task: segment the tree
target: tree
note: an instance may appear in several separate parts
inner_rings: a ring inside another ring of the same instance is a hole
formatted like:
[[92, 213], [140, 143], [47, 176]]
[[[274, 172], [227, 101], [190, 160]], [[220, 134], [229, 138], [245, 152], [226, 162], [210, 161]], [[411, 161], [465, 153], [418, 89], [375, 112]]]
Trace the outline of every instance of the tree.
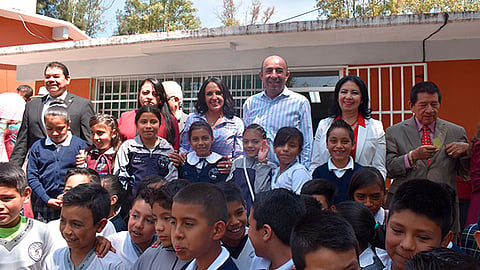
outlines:
[[115, 35], [136, 34], [154, 32], [172, 31], [190, 29], [195, 29], [200, 27], [200, 21], [195, 15], [196, 10], [193, 6], [192, 0], [149, 0], [148, 2], [143, 0], [126, 0], [124, 10], [117, 12], [118, 27]]
[[[86, 32], [87, 35], [94, 36], [103, 30], [104, 26], [107, 22], [102, 17], [105, 11], [113, 4], [113, 0], [37, 0], [37, 13], [47, 16], [63, 20], [70, 22], [82, 30]], [[109, 1], [108, 3], [104, 1]]]
[[[247, 10], [247, 14], [245, 17], [245, 25], [248, 21], [248, 24], [256, 24], [260, 23], [264, 24], [268, 22], [274, 13], [275, 11], [275, 6], [269, 7], [262, 11], [262, 0], [252, 0], [251, 5]], [[235, 18], [237, 11], [238, 13], [239, 7], [235, 4], [234, 0], [223, 0], [223, 6], [221, 7], [221, 11], [217, 11], [217, 18], [219, 18], [223, 25], [226, 26], [238, 25], [242, 24], [239, 20]], [[261, 18], [260, 19], [260, 14], [263, 14]]]
[[480, 10], [480, 0], [316, 0], [319, 11], [319, 15], [330, 19], [337, 18], [366, 17], [379, 16], [387, 16], [405, 14], [412, 14], [438, 12], [450, 12], [471, 11]]

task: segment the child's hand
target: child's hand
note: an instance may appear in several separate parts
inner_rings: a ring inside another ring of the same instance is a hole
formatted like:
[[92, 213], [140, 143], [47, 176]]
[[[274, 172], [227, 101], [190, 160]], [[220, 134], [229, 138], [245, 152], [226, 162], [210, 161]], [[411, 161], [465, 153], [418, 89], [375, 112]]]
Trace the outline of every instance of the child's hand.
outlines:
[[95, 250], [97, 257], [102, 258], [107, 254], [109, 250], [115, 253], [116, 253], [116, 251], [111, 244], [111, 243], [109, 240], [102, 236], [97, 236], [96, 239], [95, 246]]
[[262, 163], [268, 162], [267, 161], [267, 157], [269, 150], [269, 148], [267, 140], [263, 140], [262, 145], [260, 147], [258, 154], [258, 161]]
[[52, 198], [48, 200], [47, 205], [51, 208], [57, 210], [61, 208], [62, 206], [62, 200]]
[[84, 166], [86, 159], [86, 154], [85, 150], [80, 150], [79, 154], [77, 155], [76, 156], [76, 166], [79, 167], [84, 167]]
[[168, 156], [169, 156], [169, 160], [177, 167], [179, 167], [183, 166], [186, 160], [186, 156], [187, 154], [186, 152], [180, 153], [174, 152], [170, 152]]
[[223, 161], [221, 161], [217, 164], [217, 168], [218, 168], [220, 173], [225, 174], [229, 174], [231, 170], [232, 166], [232, 162], [228, 156], [223, 156], [223, 158], [227, 160]]
[[151, 246], [152, 248], [156, 248], [160, 246], [161, 244], [161, 239], [160, 241], [159, 239], [155, 241]]

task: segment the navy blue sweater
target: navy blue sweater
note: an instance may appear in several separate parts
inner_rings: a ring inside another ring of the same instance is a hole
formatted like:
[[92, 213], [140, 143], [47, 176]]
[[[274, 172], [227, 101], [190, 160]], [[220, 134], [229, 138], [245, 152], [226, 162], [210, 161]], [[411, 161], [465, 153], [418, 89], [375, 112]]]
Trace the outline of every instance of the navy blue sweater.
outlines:
[[336, 184], [337, 188], [337, 193], [334, 198], [334, 205], [344, 201], [348, 200], [348, 189], [351, 179], [351, 178], [355, 171], [362, 167], [361, 165], [355, 162], [353, 170], [352, 169], [348, 169], [341, 178], [338, 178], [333, 171], [328, 170], [328, 162], [316, 168], [313, 173], [312, 176], [313, 179], [322, 178], [330, 181]]
[[36, 197], [47, 203], [50, 198], [55, 198], [64, 191], [64, 178], [68, 169], [76, 167], [76, 156], [79, 152], [80, 149], [85, 149], [87, 146], [86, 142], [79, 138], [73, 135], [69, 146], [59, 146], [58, 148], [54, 145], [46, 145], [46, 138], [38, 140], [32, 145], [29, 157], [27, 169], [27, 177], [29, 186], [31, 187]]
[[208, 163], [205, 167], [200, 170], [197, 169], [195, 165], [192, 165], [187, 162], [183, 165], [182, 170], [181, 177], [188, 180], [190, 183], [201, 182], [207, 182], [211, 183], [224, 182], [229, 174], [221, 174], [217, 167], [218, 162], [222, 161], [226, 161], [226, 159], [222, 158], [213, 164]]

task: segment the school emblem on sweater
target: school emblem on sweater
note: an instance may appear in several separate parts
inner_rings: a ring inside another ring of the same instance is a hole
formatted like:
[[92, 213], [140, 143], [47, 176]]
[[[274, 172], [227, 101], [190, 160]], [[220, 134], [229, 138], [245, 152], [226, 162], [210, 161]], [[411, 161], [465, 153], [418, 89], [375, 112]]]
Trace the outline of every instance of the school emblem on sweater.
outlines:
[[208, 172], [208, 177], [211, 179], [215, 181], [217, 178], [219, 173], [220, 173], [218, 169], [215, 167], [211, 169]]
[[39, 262], [41, 259], [43, 255], [43, 243], [39, 242], [35, 242], [31, 244], [30, 245], [28, 248], [28, 254], [30, 258], [36, 262]]
[[170, 161], [169, 160], [168, 156], [162, 155], [160, 156], [159, 157], [157, 162], [159, 167], [160, 168], [167, 168]]

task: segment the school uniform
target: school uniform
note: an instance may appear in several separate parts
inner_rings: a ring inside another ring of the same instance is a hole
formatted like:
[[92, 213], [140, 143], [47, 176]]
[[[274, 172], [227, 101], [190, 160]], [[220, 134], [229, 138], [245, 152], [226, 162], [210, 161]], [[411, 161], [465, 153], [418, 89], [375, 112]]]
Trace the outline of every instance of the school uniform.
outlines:
[[54, 251], [54, 243], [47, 224], [28, 218], [21, 216], [21, 219], [18, 225], [13, 228], [0, 228], [0, 258], [0, 269], [40, 269], [44, 263], [46, 258]]
[[168, 181], [178, 178], [178, 173], [176, 168], [173, 163], [169, 160], [168, 154], [174, 151], [173, 147], [163, 138], [157, 137], [157, 142], [154, 148], [148, 149], [143, 143], [139, 135], [132, 139], [126, 141], [120, 146], [115, 160], [114, 173], [120, 177], [120, 179], [126, 187], [131, 187], [134, 195], [136, 195], [138, 187], [145, 177], [151, 175], [158, 175], [164, 177]]
[[233, 260], [239, 269], [248, 269], [250, 266], [254, 257], [255, 257], [255, 251], [246, 231], [245, 235], [241, 242], [239, 246], [235, 247], [230, 247], [223, 243], [223, 245], [229, 252]]
[[48, 259], [42, 269], [49, 270], [62, 270], [89, 269], [96, 270], [100, 269], [111, 270], [123, 270], [127, 269], [123, 263], [118, 256], [114, 253], [110, 251], [102, 258], [98, 257], [95, 253], [95, 249], [91, 249], [82, 262], [79, 266], [75, 268], [73, 263], [71, 259], [70, 249], [68, 247], [64, 247], [55, 251], [52, 256]]
[[[253, 260], [251, 266], [250, 265], [250, 270], [268, 270], [270, 269], [271, 261], [265, 258], [256, 256]], [[286, 262], [286, 263], [275, 269], [276, 270], [291, 270], [294, 265], [293, 260], [291, 259]]]
[[287, 168], [282, 172], [280, 172], [280, 166], [273, 170], [273, 175], [271, 183], [271, 189], [281, 188], [285, 188], [299, 194], [304, 183], [312, 179], [312, 178], [305, 166], [298, 162], [298, 159], [293, 162], [289, 164]]
[[180, 270], [185, 265], [191, 261], [180, 260], [176, 255], [175, 250], [171, 247], [164, 247], [160, 246], [156, 248], [150, 246], [137, 260], [133, 266], [131, 270], [142, 270], [146, 269], [167, 270]]
[[[256, 194], [260, 192], [270, 190], [271, 186], [271, 180], [273, 172], [273, 168], [277, 168], [275, 164], [271, 162], [264, 163], [260, 163], [256, 157], [243, 156], [233, 161], [231, 172], [225, 181], [232, 181], [240, 187], [248, 209], [250, 209], [253, 202], [252, 193]], [[247, 175], [249, 180], [250, 186], [247, 182]]]
[[182, 168], [181, 178], [187, 179], [190, 183], [203, 182], [215, 183], [220, 182], [224, 182], [229, 174], [223, 174], [218, 170], [217, 165], [220, 161], [227, 161], [222, 156], [212, 151], [209, 156], [205, 157], [198, 157], [195, 152], [191, 152], [187, 154], [186, 161]]
[[386, 210], [382, 207], [380, 207], [378, 211], [375, 215], [374, 217], [377, 224], [383, 225], [386, 224]]
[[384, 268], [383, 264], [374, 251], [373, 247], [369, 244], [367, 248], [359, 255], [359, 264], [362, 270], [380, 270]]
[[120, 214], [121, 208], [120, 206], [120, 209], [117, 210], [115, 215], [113, 217], [109, 218], [109, 221], [113, 224], [116, 231], [117, 232], [124, 231], [128, 230], [127, 224]]
[[[208, 270], [237, 270], [239, 269], [235, 264], [230, 256], [229, 252], [223, 247], [221, 247], [222, 249], [221, 253], [218, 256], [207, 269]], [[181, 269], [186, 270], [196, 270], [197, 268], [197, 264], [196, 259], [194, 259], [188, 264], [186, 265]]]
[[349, 161], [347, 165], [343, 168], [337, 168], [334, 164], [330, 158], [327, 163], [320, 166], [315, 169], [312, 175], [313, 179], [323, 178], [332, 182], [337, 185], [337, 192], [334, 198], [334, 205], [344, 201], [348, 201], [348, 188], [351, 181], [351, 178], [358, 169], [362, 167], [359, 163], [354, 162], [352, 157], [349, 157]]
[[[124, 264], [127, 269], [130, 269], [137, 260], [143, 253], [140, 247], [133, 242], [128, 231], [123, 231], [111, 235], [106, 238], [111, 241], [112, 247], [116, 250], [116, 254], [120, 257]], [[156, 235], [153, 236], [151, 244], [156, 240]]]
[[87, 150], [86, 167], [94, 170], [100, 175], [112, 174], [113, 170], [113, 161], [115, 157], [116, 153], [114, 148], [112, 147], [108, 149], [102, 154], [97, 148], [93, 147], [93, 148]]

